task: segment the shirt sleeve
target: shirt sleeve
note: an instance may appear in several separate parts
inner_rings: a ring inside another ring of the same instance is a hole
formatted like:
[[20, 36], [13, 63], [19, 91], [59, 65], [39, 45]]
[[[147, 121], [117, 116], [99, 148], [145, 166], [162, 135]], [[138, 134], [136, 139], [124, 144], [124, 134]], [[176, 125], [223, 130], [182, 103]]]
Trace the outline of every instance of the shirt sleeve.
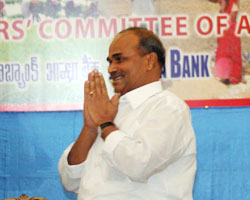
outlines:
[[59, 162], [58, 168], [62, 184], [67, 191], [78, 193], [78, 191], [80, 183], [82, 177], [82, 173], [84, 166], [84, 162], [80, 164], [76, 165], [69, 165], [67, 158], [68, 158], [68, 155], [73, 145], [72, 143], [71, 145], [67, 147], [60, 159]]
[[149, 115], [146, 119], [141, 122], [137, 122], [136, 129], [133, 134], [126, 133], [126, 130], [120, 130], [112, 132], [105, 140], [103, 152], [105, 160], [106, 158], [110, 164], [117, 168], [129, 177], [133, 181], [146, 182], [149, 177], [158, 172], [163, 170], [170, 164], [184, 154], [186, 146], [190, 144], [190, 141], [194, 136], [188, 107], [182, 106], [181, 108], [169, 107], [160, 107]]

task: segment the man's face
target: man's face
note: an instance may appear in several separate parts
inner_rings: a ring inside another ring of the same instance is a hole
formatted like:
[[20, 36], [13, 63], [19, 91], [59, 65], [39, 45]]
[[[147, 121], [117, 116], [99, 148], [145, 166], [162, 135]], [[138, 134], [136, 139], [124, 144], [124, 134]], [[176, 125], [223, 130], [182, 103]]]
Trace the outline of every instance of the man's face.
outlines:
[[110, 79], [113, 81], [113, 85], [116, 93], [120, 93], [123, 95], [128, 92], [141, 86], [146, 84], [146, 79], [145, 75], [146, 67], [146, 56], [142, 56], [138, 48], [139, 38], [132, 32], [126, 32], [119, 35], [115, 38], [110, 46], [109, 51], [109, 55], [107, 59], [110, 64], [108, 70], [110, 75]]

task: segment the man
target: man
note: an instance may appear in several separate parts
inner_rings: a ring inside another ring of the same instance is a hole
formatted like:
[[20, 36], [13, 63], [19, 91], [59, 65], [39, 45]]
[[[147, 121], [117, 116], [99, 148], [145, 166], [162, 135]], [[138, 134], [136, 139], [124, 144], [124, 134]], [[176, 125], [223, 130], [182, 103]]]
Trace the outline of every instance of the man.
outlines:
[[196, 166], [196, 150], [195, 137], [191, 122], [189, 110], [185, 103], [167, 90], [163, 90], [159, 79], [165, 62], [165, 50], [157, 36], [144, 28], [130, 28], [118, 34], [111, 44], [107, 60], [110, 64], [108, 70], [116, 93], [110, 101], [103, 77], [99, 72], [94, 71], [90, 73], [84, 89], [84, 126], [76, 142], [66, 149], [60, 160], [59, 169], [63, 185], [69, 191], [78, 192], [78, 200], [161, 200], [172, 199], [191, 200]]

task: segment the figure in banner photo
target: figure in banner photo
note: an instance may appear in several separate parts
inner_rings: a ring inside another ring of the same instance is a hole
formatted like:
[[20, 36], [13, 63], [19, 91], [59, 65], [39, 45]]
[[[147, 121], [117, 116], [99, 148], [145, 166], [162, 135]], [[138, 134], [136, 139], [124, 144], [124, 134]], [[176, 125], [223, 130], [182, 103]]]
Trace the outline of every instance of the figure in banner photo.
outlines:
[[141, 16], [154, 15], [155, 13], [155, 5], [154, 7], [155, 0], [143, 0], [145, 1], [137, 0], [131, 0], [131, 14], [134, 16]]
[[168, 200], [172, 199], [193, 200], [192, 196], [196, 167], [196, 142], [189, 109], [183, 100], [164, 88], [160, 79], [162, 69], [165, 65], [165, 50], [159, 38], [152, 32], [144, 28], [137, 28], [133, 27], [124, 30], [115, 37], [110, 46], [107, 60], [109, 64], [108, 71], [116, 94], [110, 100], [106, 87], [103, 75], [95, 70], [90, 73], [84, 87], [84, 124], [77, 140], [68, 146], [61, 157], [59, 163], [59, 171], [62, 183], [66, 190], [78, 193], [78, 200]]
[[223, 32], [223, 36], [217, 38], [217, 45], [215, 61], [214, 72], [214, 76], [222, 82], [226, 84], [236, 84], [242, 82], [242, 68], [241, 45], [241, 41], [240, 37], [236, 36], [235, 33], [237, 19], [237, 15], [239, 8], [239, 0], [209, 0], [213, 2], [218, 2], [220, 5], [220, 13], [224, 13], [229, 15], [229, 28]]
[[0, 17], [4, 17], [4, 0], [0, 0]]

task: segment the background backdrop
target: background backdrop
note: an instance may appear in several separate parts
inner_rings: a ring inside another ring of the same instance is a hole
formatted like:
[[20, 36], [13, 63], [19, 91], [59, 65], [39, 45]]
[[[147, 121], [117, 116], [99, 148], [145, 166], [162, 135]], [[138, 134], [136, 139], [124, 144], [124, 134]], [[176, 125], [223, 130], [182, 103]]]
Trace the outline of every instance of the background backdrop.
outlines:
[[[0, 199], [11, 197], [17, 197], [24, 193], [30, 196], [41, 196], [51, 200], [64, 200], [75, 199], [75, 195], [65, 192], [62, 187], [59, 178], [57, 167], [58, 161], [63, 151], [78, 135], [81, 129], [83, 121], [81, 111], [73, 111], [71, 112], [15, 113], [0, 113]], [[198, 165], [198, 169], [195, 182], [194, 195], [195, 200], [250, 200], [250, 129], [250, 107], [242, 107], [240, 108], [227, 108], [191, 109], [192, 117], [197, 139]]]
[[240, 0], [236, 32], [240, 33], [242, 62], [242, 82], [232, 85], [223, 84], [214, 77], [215, 54], [217, 46], [217, 39], [228, 24], [226, 18], [219, 21], [222, 25], [217, 25], [220, 14], [220, 8], [219, 3], [212, 3], [207, 0], [180, 0], [57, 0], [0, 0], [0, 111], [47, 111], [78, 110], [82, 109], [83, 89], [83, 83], [87, 78], [87, 74], [93, 69], [97, 69], [104, 74], [108, 86], [109, 94], [113, 94], [113, 87], [109, 84], [107, 70], [108, 64], [106, 60], [110, 43], [116, 33], [130, 26], [143, 26], [153, 31], [160, 37], [166, 50], [166, 68], [162, 75], [168, 89], [186, 100], [205, 100], [244, 99], [244, 104], [235, 105], [250, 105], [250, 0]]
[[[219, 11], [219, 5], [211, 3], [206, 0], [78, 0], [0, 0], [0, 112], [0, 158], [0, 199], [18, 197], [23, 193], [33, 197], [44, 197], [50, 200], [73, 200], [77, 196], [64, 190], [61, 185], [57, 169], [58, 161], [64, 149], [79, 135], [83, 122], [82, 113], [83, 83], [87, 76], [88, 72], [95, 68], [99, 69], [108, 79], [106, 57], [108, 53], [108, 46], [115, 33], [125, 27], [138, 24], [152, 29], [159, 35], [167, 49], [167, 69], [164, 74], [167, 88], [186, 100], [220, 100], [220, 105], [226, 104], [230, 105], [231, 100], [244, 100], [245, 105], [250, 105], [250, 0], [240, 0], [240, 6], [239, 15], [246, 16], [244, 32], [241, 36], [242, 46], [242, 62], [244, 83], [228, 86], [215, 79], [213, 75], [213, 69], [217, 35], [215, 30], [209, 35], [205, 37], [198, 33], [194, 23], [202, 16], [210, 16], [214, 24]], [[194, 193], [194, 200], [250, 200], [250, 107], [216, 107], [192, 108], [191, 112], [197, 139], [197, 147], [198, 169], [195, 182]], [[198, 65], [204, 71], [191, 78], [183, 65], [181, 70], [186, 70], [186, 76], [171, 77], [171, 49], [189, 58], [196, 55], [207, 58], [204, 65]], [[176, 27], [177, 18], [181, 20], [180, 30], [178, 34]], [[56, 111], [57, 112], [9, 112], [12, 111]], [[113, 92], [109, 84], [109, 93]]]

